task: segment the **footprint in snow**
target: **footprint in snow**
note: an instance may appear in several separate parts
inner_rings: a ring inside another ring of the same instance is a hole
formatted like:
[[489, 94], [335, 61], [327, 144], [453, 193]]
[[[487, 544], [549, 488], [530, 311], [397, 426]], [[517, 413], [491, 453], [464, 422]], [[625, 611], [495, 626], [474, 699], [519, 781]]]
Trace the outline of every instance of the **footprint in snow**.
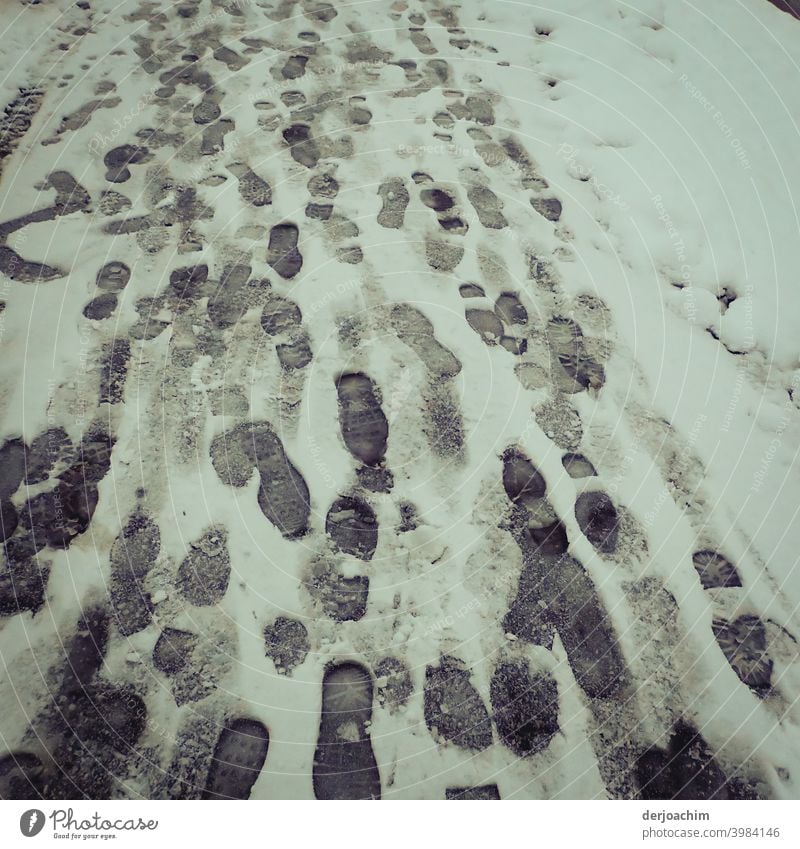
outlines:
[[637, 764], [636, 775], [640, 797], [647, 800], [685, 800], [728, 799], [728, 794], [726, 777], [714, 758], [707, 744], [698, 731], [681, 721], [675, 727], [666, 749], [654, 747], [642, 754]]
[[283, 369], [288, 370], [304, 369], [312, 360], [312, 353], [308, 336], [302, 325], [302, 314], [298, 305], [292, 300], [276, 294], [270, 293], [262, 310], [261, 327], [266, 336], [274, 341], [276, 353]]
[[283, 139], [289, 147], [292, 158], [297, 162], [307, 168], [311, 169], [316, 168], [320, 158], [319, 146], [313, 137], [310, 127], [304, 124], [293, 124], [283, 131]]
[[365, 561], [372, 558], [378, 542], [378, 523], [374, 512], [367, 502], [359, 496], [344, 496], [336, 499], [331, 506], [326, 517], [326, 530], [336, 550], [346, 553]]
[[[463, 235], [468, 231], [469, 227], [466, 221], [455, 206], [455, 200], [449, 192], [437, 187], [432, 188], [428, 187], [420, 190], [420, 199], [424, 205], [434, 212], [441, 229], [454, 235]], [[422, 181], [422, 176], [418, 174], [416, 178], [417, 182], [431, 183], [431, 179], [427, 174]]]
[[314, 794], [317, 799], [381, 799], [380, 777], [369, 734], [372, 712], [373, 687], [372, 680], [366, 669], [357, 663], [346, 662], [327, 668], [322, 683], [322, 705], [319, 734], [314, 758], [313, 777]]
[[303, 477], [287, 456], [281, 441], [270, 424], [264, 423], [245, 423], [221, 434], [212, 441], [211, 452], [212, 464], [221, 480], [231, 486], [242, 487], [251, 479], [254, 469], [258, 471], [261, 483], [258, 493], [258, 503], [266, 518], [288, 539], [294, 539], [308, 532], [310, 512], [310, 498], [308, 488]]
[[111, 550], [111, 581], [110, 598], [112, 611], [119, 633], [123, 636], [130, 636], [144, 629], [150, 624], [154, 607], [150, 594], [144, 587], [148, 575], [160, 551], [160, 531], [155, 522], [144, 514], [135, 514], [130, 519], [117, 538]]
[[268, 182], [259, 176], [245, 163], [237, 162], [228, 166], [228, 170], [237, 177], [240, 196], [245, 203], [255, 207], [262, 207], [272, 204], [272, 191]]
[[433, 736], [444, 743], [453, 743], [459, 747], [475, 751], [483, 750], [492, 744], [492, 730], [489, 714], [479, 694], [470, 680], [470, 672], [457, 658], [442, 655], [438, 666], [428, 666], [426, 670], [424, 693], [424, 713], [426, 725]]
[[227, 590], [231, 571], [231, 564], [227, 541], [227, 532], [224, 526], [212, 526], [197, 539], [190, 544], [189, 552], [179, 566], [176, 577], [176, 587], [183, 597], [192, 604], [198, 606], [207, 606], [217, 604], [224, 596]]
[[338, 398], [340, 428], [345, 445], [354, 457], [369, 466], [376, 466], [382, 463], [386, 452], [388, 436], [388, 423], [380, 404], [374, 382], [364, 373], [349, 373], [338, 376], [336, 383]]
[[482, 226], [488, 229], [499, 230], [508, 226], [508, 222], [502, 212], [503, 204], [494, 192], [487, 186], [488, 180], [475, 169], [465, 169], [460, 175], [462, 180], [467, 187], [467, 198], [475, 210]]
[[567, 553], [569, 542], [565, 527], [555, 516], [545, 497], [544, 478], [519, 449], [511, 448], [503, 456], [503, 484], [509, 499], [516, 506], [512, 521], [517, 527], [515, 535], [523, 555], [523, 566], [516, 597], [504, 623], [530, 641], [549, 640], [551, 627], [558, 632], [579, 686], [592, 698], [613, 698], [621, 692], [627, 679], [627, 672], [613, 628], [589, 575], [581, 564]]
[[473, 787], [448, 787], [445, 791], [445, 796], [446, 800], [465, 800], [469, 801], [486, 800], [500, 800], [499, 790], [496, 784], [489, 784]]
[[455, 377], [461, 370], [461, 363], [449, 349], [435, 338], [433, 324], [422, 311], [408, 304], [397, 304], [391, 310], [391, 325], [400, 340], [410, 348], [421, 360], [433, 380], [441, 380]]
[[501, 739], [505, 745], [520, 757], [530, 756], [544, 750], [559, 731], [558, 718], [558, 690], [555, 680], [547, 671], [530, 676], [525, 661], [513, 661], [499, 664], [494, 671], [490, 685], [490, 695], [494, 721]]
[[379, 184], [378, 193], [381, 200], [382, 207], [378, 214], [377, 223], [381, 226], [388, 229], [400, 229], [403, 225], [405, 214], [410, 198], [408, 191], [405, 186], [404, 181], [400, 178], [390, 178]]
[[295, 668], [303, 664], [311, 648], [307, 628], [301, 621], [280, 616], [264, 629], [266, 655], [272, 659], [276, 669], [280, 674], [291, 675]]
[[267, 262], [283, 279], [291, 279], [301, 270], [303, 259], [298, 247], [299, 229], [294, 223], [282, 223], [272, 227], [270, 231], [267, 255]]

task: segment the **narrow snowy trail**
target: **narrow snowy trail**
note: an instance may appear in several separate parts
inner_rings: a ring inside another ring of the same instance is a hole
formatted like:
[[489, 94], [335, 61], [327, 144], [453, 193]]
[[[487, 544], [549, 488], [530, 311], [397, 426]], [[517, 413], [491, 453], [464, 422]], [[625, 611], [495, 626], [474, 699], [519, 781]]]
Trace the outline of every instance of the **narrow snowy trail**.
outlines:
[[[5, 557], [0, 583], [0, 797], [267, 798], [797, 798], [800, 794], [797, 536], [797, 309], [767, 285], [796, 266], [791, 194], [774, 189], [769, 214], [751, 213], [779, 164], [787, 185], [800, 176], [777, 141], [771, 162], [741, 162], [756, 151], [757, 129], [731, 143], [692, 92], [724, 106], [727, 94], [691, 48], [662, 2], [565, 2], [559, 12], [505, 2], [186, 2], [170, 6], [131, 2], [25, 7], [5, 24], [28, 52], [3, 67], [9, 94], [2, 135], [0, 504]], [[749, 3], [747, 14], [774, 40], [782, 15], [766, 3]], [[793, 40], [776, 62], [800, 60], [800, 26]], [[716, 187], [736, 185], [713, 216]], [[754, 246], [735, 239], [744, 221]]]

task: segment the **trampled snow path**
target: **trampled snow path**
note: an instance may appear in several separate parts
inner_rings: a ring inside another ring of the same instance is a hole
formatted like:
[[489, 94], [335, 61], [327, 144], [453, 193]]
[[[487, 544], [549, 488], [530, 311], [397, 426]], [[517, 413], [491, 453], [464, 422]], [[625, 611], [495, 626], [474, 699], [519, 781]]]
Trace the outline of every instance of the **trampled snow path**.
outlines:
[[762, 0], [686, 3], [563, 0], [554, 11], [519, 2], [184, 2], [173, 5], [97, 2], [4, 6], [5, 119], [0, 124], [2, 164], [0, 509], [5, 552], [0, 584], [0, 797], [409, 798], [798, 797], [800, 790], [797, 535], [797, 234], [796, 79], [800, 25]]

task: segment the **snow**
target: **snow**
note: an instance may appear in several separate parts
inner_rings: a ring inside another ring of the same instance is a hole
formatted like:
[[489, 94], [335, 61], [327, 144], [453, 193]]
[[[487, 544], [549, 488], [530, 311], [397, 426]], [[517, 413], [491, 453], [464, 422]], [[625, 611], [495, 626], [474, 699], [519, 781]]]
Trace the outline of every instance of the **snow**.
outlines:
[[[493, 131], [521, 139], [564, 210], [556, 226], [533, 212], [513, 161], [487, 168], [464, 132], [449, 143], [433, 137], [430, 118], [448, 102], [439, 86], [414, 98], [392, 96], [411, 85], [399, 67], [384, 63], [325, 74], [323, 61], [301, 79], [275, 82], [268, 72], [280, 53], [257, 54], [238, 72], [208, 58], [235, 125], [220, 156], [182, 158], [163, 148], [121, 188], [105, 183], [102, 153], [165, 119], [129, 36], [149, 32], [146, 22], [126, 20], [137, 4], [97, 2], [92, 32], [61, 55], [52, 51], [79, 11], [65, 1], [2, 10], [1, 100], [9, 104], [22, 86], [40, 84], [45, 104], [5, 168], [0, 186], [4, 221], [51, 204], [51, 192], [31, 193], [48, 171], [68, 170], [97, 200], [102, 189], [120, 188], [134, 204], [124, 217], [148, 214], [154, 162], [193, 185], [215, 216], [192, 224], [203, 235], [203, 251], [181, 255], [173, 242], [151, 255], [132, 237], [102, 234], [100, 213], [78, 213], [22, 228], [8, 244], [26, 258], [63, 268], [63, 279], [28, 285], [0, 276], [2, 437], [31, 439], [59, 423], [76, 439], [92, 416], [94, 352], [110, 331], [89, 326], [81, 313], [102, 262], [121, 259], [134, 271], [110, 330], [122, 337], [136, 319], [135, 302], [163, 291], [173, 267], [206, 262], [214, 279], [238, 256], [300, 307], [314, 356], [304, 384], [287, 386], [252, 309], [229, 336], [224, 365], [211, 357], [194, 362], [190, 395], [197, 401], [198, 455], [173, 461], [169, 439], [184, 426], [159, 399], [171, 366], [168, 333], [133, 354], [124, 405], [113, 413], [118, 445], [89, 533], [54, 554], [46, 609], [1, 621], [0, 739], [16, 746], [43, 699], [41, 683], [22, 693], [12, 680], [41, 676], [63, 650], [58, 644], [92, 594], [103, 596], [109, 577], [108, 550], [145, 489], [161, 531], [163, 563], [176, 562], [211, 521], [228, 526], [233, 573], [219, 614], [240, 648], [219, 695], [270, 728], [270, 750], [253, 797], [309, 799], [325, 663], [399, 652], [411, 670], [415, 693], [397, 714], [375, 709], [370, 733], [387, 798], [443, 798], [445, 786], [497, 783], [503, 798], [595, 798], [606, 794], [594, 744], [600, 721], [578, 685], [559, 637], [552, 652], [517, 641], [500, 627], [523, 567], [519, 550], [498, 525], [507, 507], [498, 457], [509, 444], [522, 448], [546, 478], [549, 496], [614, 623], [624, 656], [642, 676], [658, 676], [650, 663], [672, 663], [680, 695], [639, 721], [659, 745], [679, 712], [693, 721], [722, 760], [761, 774], [774, 797], [800, 796], [796, 663], [784, 661], [775, 702], [760, 701], [735, 675], [713, 639], [712, 617], [753, 612], [796, 636], [800, 630], [797, 534], [799, 416], [797, 184], [799, 26], [765, 1], [565, 0], [552, 10], [531, 2], [465, 0], [458, 13], [466, 37], [501, 47], [500, 54], [451, 48], [446, 30], [429, 19], [425, 29], [455, 73], [450, 90], [498, 92]], [[533, 325], [544, 327], [551, 314], [573, 316], [589, 332], [582, 296], [600, 298], [608, 308], [606, 382], [601, 393], [572, 396], [585, 430], [581, 449], [599, 468], [587, 484], [567, 476], [557, 447], [532, 413], [550, 398], [547, 389], [524, 389], [505, 350], [487, 346], [463, 319], [465, 306], [490, 309], [499, 290], [522, 292]], [[385, 463], [396, 477], [393, 492], [369, 496], [380, 526], [378, 550], [370, 565], [343, 559], [340, 574], [370, 576], [368, 616], [340, 624], [311, 614], [304, 582], [321, 545], [328, 505], [352, 486], [354, 463], [339, 433], [335, 377], [361, 368], [380, 386], [391, 435]], [[424, 668], [449, 651], [464, 660], [487, 704], [493, 666], [503, 651], [518, 652], [536, 669], [550, 669], [559, 685], [559, 733], [547, 751], [531, 761], [516, 758], [498, 742], [479, 754], [435, 743], [423, 721]], [[341, 187], [334, 210], [357, 224], [366, 260], [361, 266], [336, 262], [333, 241], [304, 217], [309, 175], [258, 122], [253, 103], [293, 90], [345, 92], [350, 79], [363, 88], [372, 117], [368, 134], [353, 133], [340, 109], [321, 119], [330, 145], [354, 136], [355, 153], [328, 157]], [[221, 484], [208, 457], [207, 444], [239, 419], [209, 413], [209, 391], [243, 392], [254, 421], [280, 417], [283, 394], [299, 401], [299, 413], [280, 438], [311, 491], [312, 535], [286, 541], [257, 508], [258, 476], [236, 491]], [[410, 206], [401, 231], [377, 226], [382, 180], [424, 170], [442, 186], [463, 187], [468, 168], [480, 168], [502, 203], [509, 228], [484, 231], [464, 198], [460, 210], [469, 220], [465, 257], [451, 274], [435, 273], [425, 261], [425, 239], [438, 237], [429, 208]], [[388, 326], [390, 305], [411, 303], [430, 319], [435, 337], [462, 362], [451, 393], [463, 415], [465, 446], [459, 457], [438, 458], [426, 440], [425, 368]], [[647, 549], [610, 565], [580, 533], [573, 504], [583, 486], [605, 491], [638, 522]], [[392, 21], [385, 2], [346, 5], [321, 36], [327, 60], [338, 64], [353, 37], [346, 20], [383, 50], [409, 56], [408, 23]], [[675, 599], [681, 651], [641, 650], [647, 635], [628, 588], [645, 577], [660, 582]], [[277, 23], [265, 15], [270, 3], [242, 4], [243, 22], [204, 2], [188, 34], [214, 23], [225, 46], [242, 51], [241, 37], [285, 39], [310, 22]], [[263, 627], [280, 614], [300, 619], [313, 631], [310, 657], [289, 678], [264, 658]], [[281, 221], [299, 221], [303, 271], [291, 281], [280, 280], [265, 261], [267, 228]], [[742, 574], [744, 589], [703, 592], [691, 562], [692, 551], [707, 547], [722, 551]], [[101, 78], [116, 82], [119, 107], [98, 109], [84, 127], [44, 147], [64, 116], [85, 105]], [[273, 188], [267, 214], [241, 204], [228, 165], [244, 161]], [[485, 280], [480, 258], [490, 250], [506, 263], [485, 299], [464, 302], [456, 284]], [[553, 260], [560, 294], [548, 300], [528, 277], [527, 253]], [[104, 674], [125, 680], [124, 660], [140, 668], [153, 648], [120, 645]], [[166, 683], [143, 671], [131, 679], [162, 693], [154, 723], [176, 728]], [[342, 345], [335, 318], [357, 318], [363, 338], [355, 350]], [[397, 503], [415, 502], [423, 523], [398, 535]], [[133, 774], [130, 785], [146, 795], [149, 777]], [[201, 184], [212, 173], [228, 177], [217, 188]], [[155, 604], [172, 602], [163, 587], [152, 595]]]

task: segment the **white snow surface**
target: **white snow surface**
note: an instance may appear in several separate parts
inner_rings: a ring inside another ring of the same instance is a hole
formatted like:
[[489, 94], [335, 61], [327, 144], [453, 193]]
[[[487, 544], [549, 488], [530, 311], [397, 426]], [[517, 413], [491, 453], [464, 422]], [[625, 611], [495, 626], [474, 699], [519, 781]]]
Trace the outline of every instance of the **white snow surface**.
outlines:
[[[430, 14], [446, 4], [373, 0], [335, 4], [338, 15], [324, 24], [292, 4], [242, 1], [237, 16], [202, 0], [196, 18], [181, 20], [172, 7], [92, 0], [90, 31], [75, 37], [88, 13], [63, 0], [31, 6], [9, 3], [0, 10], [2, 100], [10, 104], [21, 86], [41, 87], [43, 104], [2, 170], [2, 222], [52, 204], [52, 191], [36, 188], [50, 171], [67, 171], [91, 194], [92, 209], [21, 228], [6, 243], [24, 258], [65, 270], [59, 279], [25, 284], [0, 273], [1, 439], [32, 438], [58, 423], [76, 440], [92, 420], [112, 428], [117, 441], [91, 525], [65, 549], [39, 552], [52, 567], [43, 609], [0, 619], [0, 749], [16, 750], [49, 697], [51, 677], [82, 609], [108, 592], [110, 547], [139, 503], [161, 528], [161, 549], [151, 588], [158, 600], [152, 625], [130, 637], [112, 636], [102, 675], [135, 685], [149, 706], [142, 746], [164, 751], [159, 768], [139, 765], [119, 780], [119, 796], [150, 796], [172, 756], [169, 742], [190, 716], [248, 715], [270, 728], [270, 748], [252, 797], [309, 799], [324, 667], [332, 660], [397, 656], [410, 668], [414, 693], [399, 712], [374, 707], [370, 733], [385, 798], [443, 798], [445, 787], [497, 784], [502, 798], [602, 798], [609, 794], [598, 762], [600, 717], [578, 685], [559, 637], [551, 651], [508, 638], [500, 625], [515, 591], [523, 558], [503, 524], [502, 450], [521, 446], [547, 480], [547, 495], [607, 609], [637, 688], [636, 715], [642, 744], [664, 745], [678, 717], [698, 727], [723, 766], [777, 799], [800, 797], [798, 506], [800, 502], [800, 300], [797, 296], [800, 24], [763, 0], [561, 0], [557, 3], [462, 0], [455, 36]], [[300, 307], [314, 356], [301, 381], [283, 374], [253, 308], [225, 333], [224, 364], [211, 355], [196, 360], [190, 374], [172, 369], [178, 320], [155, 340], [133, 343], [123, 403], [97, 406], [99, 350], [137, 321], [136, 301], [162, 293], [174, 268], [206, 262], [212, 279], [238, 257]], [[363, 369], [379, 386], [390, 429], [386, 463], [396, 479], [391, 493], [368, 494], [381, 530], [372, 561], [341, 558], [340, 573], [370, 577], [368, 612], [359, 622], [334, 622], [313, 608], [302, 580], [325, 545], [325, 515], [335, 497], [352, 491], [356, 464], [339, 433], [335, 377]], [[518, 292], [536, 329], [555, 313], [572, 317], [608, 350], [603, 390], [569, 396], [584, 428], [579, 450], [595, 464], [597, 477], [573, 480], [534, 412], [552, 397], [549, 387], [528, 388], [516, 377], [514, 355], [483, 342], [464, 320], [464, 306], [490, 308], [499, 291]], [[559, 732], [543, 753], [520, 759], [499, 741], [477, 753], [435, 740], [423, 720], [425, 669], [445, 653], [462, 659], [486, 705], [493, 668], [505, 656], [553, 673], [559, 688]], [[190, 114], [198, 92], [183, 86], [167, 105], [150, 95], [161, 73], [146, 74], [132, 36], [152, 38], [167, 71], [204, 29], [250, 62], [236, 71], [207, 53], [203, 62], [222, 94], [222, 114], [236, 121], [219, 154], [182, 156], [164, 145], [120, 186], [106, 182], [103, 154], [147, 126], [200, 139]], [[212, 438], [244, 419], [272, 421], [311, 494], [311, 532], [287, 541], [258, 508], [258, 477], [236, 490], [220, 481], [208, 456]], [[357, 224], [364, 263], [341, 263], [321, 223], [304, 216], [310, 170], [291, 159], [280, 134], [290, 121], [279, 95], [301, 90], [310, 102], [329, 89], [338, 105], [321, 119], [333, 145], [349, 137], [353, 153], [326, 160], [341, 187], [334, 210]], [[451, 385], [463, 418], [465, 442], [459, 457], [441, 458], [426, 437], [425, 367], [387, 325], [390, 305], [416, 305], [463, 366]], [[103, 190], [121, 191], [134, 206], [116, 219], [152, 213], [156, 170], [192, 186], [215, 214], [194, 223], [202, 250], [179, 253], [177, 225], [151, 250], [133, 235], [107, 235], [98, 205]], [[204, 701], [176, 707], [166, 678], [148, 663], [164, 626], [226, 634], [235, 648], [216, 691]], [[485, 163], [463, 121], [444, 131], [431, 118], [455, 100], [447, 92], [495, 93], [492, 139], [511, 135], [522, 143], [564, 210], [556, 224], [535, 213], [514, 162]], [[227, 526], [233, 572], [223, 601], [199, 613], [181, 602], [166, 577], [211, 523]], [[760, 699], [736, 676], [714, 638], [711, 621], [750, 613], [771, 623], [774, 691]], [[435, 272], [425, 261], [425, 239], [445, 238], [410, 177], [417, 170], [456, 190], [468, 228], [463, 259], [452, 272]], [[617, 558], [601, 558], [577, 527], [573, 501], [584, 488], [606, 491], [637, 529]], [[312, 651], [291, 676], [279, 674], [264, 651], [263, 629], [278, 616], [301, 619], [308, 627]], [[100, 323], [83, 318], [98, 268], [110, 259], [126, 262], [134, 272], [113, 316]], [[265, 261], [269, 228], [283, 220], [299, 224], [303, 268], [292, 280], [281, 280]], [[484, 229], [460, 187], [469, 168], [478, 168], [501, 201], [508, 228]], [[718, 550], [736, 565], [744, 586], [704, 591], [691, 561], [698, 549]], [[394, 59], [446, 60], [452, 79], [414, 97], [393, 96], [412, 85]], [[413, 195], [401, 230], [379, 227], [380, 183], [396, 175]], [[676, 601], [674, 646], [651, 634], [644, 577]], [[272, 205], [256, 209], [241, 201], [229, 164], [244, 161], [272, 187]], [[319, 51], [297, 80], [274, 78], [304, 28], [320, 33]], [[62, 119], [93, 99], [99, 82], [113, 81], [120, 105], [95, 110], [84, 126], [52, 139]], [[530, 253], [553, 264], [557, 293], [545, 294], [527, 274]], [[347, 48], [362, 37], [393, 56], [390, 61], [348, 63]], [[424, 56], [408, 41], [409, 15], [417, 12], [439, 56]], [[347, 123], [348, 97], [362, 94], [373, 118], [364, 128]], [[488, 250], [503, 260], [505, 278], [487, 282], [479, 260]], [[349, 314], [360, 324], [360, 346], [344, 346], [338, 326]], [[421, 525], [400, 534], [398, 503], [414, 502]], [[259, 125], [261, 99], [276, 104], [277, 130]], [[457, 286], [470, 281], [485, 286], [487, 298], [464, 301]], [[271, 46], [246, 56], [244, 39], [265, 39]], [[228, 410], [215, 408], [210, 395], [224, 386]], [[218, 187], [202, 182], [213, 173], [227, 178]], [[454, 37], [482, 44], [458, 50]], [[606, 309], [586, 310], [589, 295]]]

